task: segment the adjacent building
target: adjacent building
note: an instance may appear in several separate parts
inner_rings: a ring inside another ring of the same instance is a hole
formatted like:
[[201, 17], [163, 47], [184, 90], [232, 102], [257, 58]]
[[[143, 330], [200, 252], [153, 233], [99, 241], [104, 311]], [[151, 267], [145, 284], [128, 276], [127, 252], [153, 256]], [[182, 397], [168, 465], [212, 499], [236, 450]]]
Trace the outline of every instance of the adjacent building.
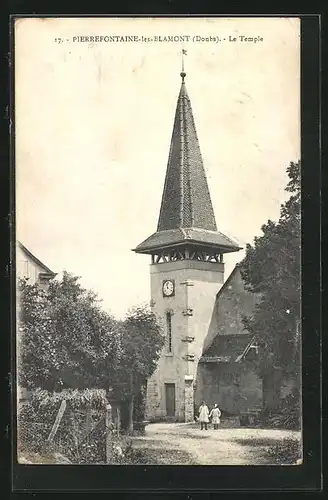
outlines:
[[[42, 289], [47, 289], [48, 286], [51, 279], [55, 278], [56, 273], [51, 270], [20, 242], [18, 241], [16, 245], [16, 277], [17, 281], [20, 279], [26, 279], [30, 285], [37, 285]], [[21, 400], [26, 398], [28, 394], [25, 388], [21, 387], [18, 382], [17, 387], [17, 391], [18, 399]], [[17, 315], [19, 315], [19, 306], [20, 302], [19, 291], [17, 288], [17, 298], [16, 302], [17, 310]]]
[[233, 415], [245, 413], [262, 407], [263, 401], [262, 381], [258, 376], [254, 368], [254, 364], [258, 351], [256, 340], [244, 327], [243, 318], [253, 313], [258, 297], [252, 293], [246, 290], [240, 271], [240, 265], [236, 266], [217, 294], [211, 324], [203, 345], [203, 353], [198, 364], [195, 389], [195, 402], [198, 407], [203, 399], [210, 404], [217, 403], [227, 415]]
[[17, 278], [27, 279], [29, 284], [38, 284], [42, 288], [46, 288], [48, 285], [50, 280], [54, 278], [57, 275], [51, 270], [20, 242], [17, 242], [16, 251], [16, 274]]

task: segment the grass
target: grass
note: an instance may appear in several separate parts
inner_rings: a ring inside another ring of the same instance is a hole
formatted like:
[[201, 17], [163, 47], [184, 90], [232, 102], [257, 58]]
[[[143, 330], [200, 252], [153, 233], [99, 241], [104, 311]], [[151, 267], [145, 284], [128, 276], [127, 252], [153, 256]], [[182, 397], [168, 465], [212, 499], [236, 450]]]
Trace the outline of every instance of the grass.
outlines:
[[54, 464], [58, 463], [58, 456], [62, 456], [61, 457], [66, 460], [62, 463], [69, 463], [68, 459], [61, 454], [57, 454], [57, 457], [54, 453], [45, 451], [39, 453], [35, 452], [30, 452], [26, 451], [24, 452], [20, 452], [18, 456], [18, 463], [26, 463], [25, 461], [32, 464]]
[[188, 453], [178, 450], [156, 449], [151, 449], [150, 447], [146, 447], [142, 449], [138, 449], [133, 451], [132, 460], [134, 465], [196, 465]]
[[260, 447], [268, 447], [273, 446], [277, 443], [277, 439], [263, 438], [258, 438], [251, 437], [247, 438], [238, 438], [234, 440], [235, 443], [243, 446]]
[[178, 465], [197, 465], [190, 454], [177, 448], [169, 447], [167, 441], [150, 440], [139, 442], [135, 439], [134, 444], [128, 457], [129, 461], [135, 465]]
[[298, 460], [300, 460], [302, 456], [302, 446], [300, 440], [291, 438], [285, 438], [280, 440], [267, 438], [248, 438], [244, 439], [236, 439], [235, 443], [245, 446], [254, 448], [254, 452], [256, 451], [259, 459], [264, 461], [266, 464], [275, 465], [291, 465], [296, 464]]

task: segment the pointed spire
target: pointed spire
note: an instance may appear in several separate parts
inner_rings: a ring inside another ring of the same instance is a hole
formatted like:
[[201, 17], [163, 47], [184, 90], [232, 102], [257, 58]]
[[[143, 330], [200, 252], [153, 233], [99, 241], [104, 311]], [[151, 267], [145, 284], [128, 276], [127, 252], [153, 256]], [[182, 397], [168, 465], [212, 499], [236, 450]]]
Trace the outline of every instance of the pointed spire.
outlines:
[[239, 244], [232, 240], [223, 234], [218, 232], [204, 168], [190, 101], [184, 80], [185, 76], [183, 56], [187, 54], [185, 49], [182, 54], [182, 70], [180, 74], [182, 81], [177, 103], [175, 115], [167, 168], [157, 231], [137, 246], [134, 251], [138, 253], [149, 253], [153, 255], [158, 251], [183, 245], [196, 245], [205, 249], [211, 248], [221, 253], [240, 251]]
[[165, 182], [160, 213], [157, 230], [159, 231], [168, 229], [193, 227], [216, 231], [216, 223], [201, 154], [190, 101], [184, 80], [185, 72], [181, 72], [182, 81], [176, 109]]

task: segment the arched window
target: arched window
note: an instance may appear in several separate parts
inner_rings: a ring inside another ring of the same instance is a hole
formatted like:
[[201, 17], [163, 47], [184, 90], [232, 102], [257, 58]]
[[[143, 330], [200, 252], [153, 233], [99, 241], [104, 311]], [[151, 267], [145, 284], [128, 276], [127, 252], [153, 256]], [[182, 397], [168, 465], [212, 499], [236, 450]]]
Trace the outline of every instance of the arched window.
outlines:
[[166, 325], [167, 343], [167, 352], [170, 353], [172, 352], [172, 312], [168, 311], [167, 313], [166, 311]]

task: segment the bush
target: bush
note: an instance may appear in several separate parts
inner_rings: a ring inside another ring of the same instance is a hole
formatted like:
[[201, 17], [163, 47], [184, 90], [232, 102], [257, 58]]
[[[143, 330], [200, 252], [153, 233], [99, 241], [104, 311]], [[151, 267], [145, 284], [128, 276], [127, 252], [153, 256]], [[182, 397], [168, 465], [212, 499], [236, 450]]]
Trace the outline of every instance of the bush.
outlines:
[[286, 438], [274, 445], [273, 445], [268, 448], [268, 455], [273, 463], [279, 465], [285, 464], [290, 465], [296, 464], [298, 460], [302, 459], [302, 448], [300, 440], [290, 438]]
[[55, 418], [55, 410], [47, 412], [44, 408], [36, 408], [32, 402], [28, 400], [28, 401], [21, 403], [19, 408], [17, 421], [18, 435], [18, 450], [21, 452], [28, 452], [37, 453], [49, 451], [49, 447], [47, 439], [51, 430], [52, 424]]
[[262, 417], [263, 423], [270, 427], [282, 428], [286, 429], [295, 430], [301, 430], [301, 407], [299, 395], [298, 391], [294, 389], [291, 393], [281, 400], [281, 402], [279, 406], [274, 412], [270, 413], [269, 412], [263, 413]]

